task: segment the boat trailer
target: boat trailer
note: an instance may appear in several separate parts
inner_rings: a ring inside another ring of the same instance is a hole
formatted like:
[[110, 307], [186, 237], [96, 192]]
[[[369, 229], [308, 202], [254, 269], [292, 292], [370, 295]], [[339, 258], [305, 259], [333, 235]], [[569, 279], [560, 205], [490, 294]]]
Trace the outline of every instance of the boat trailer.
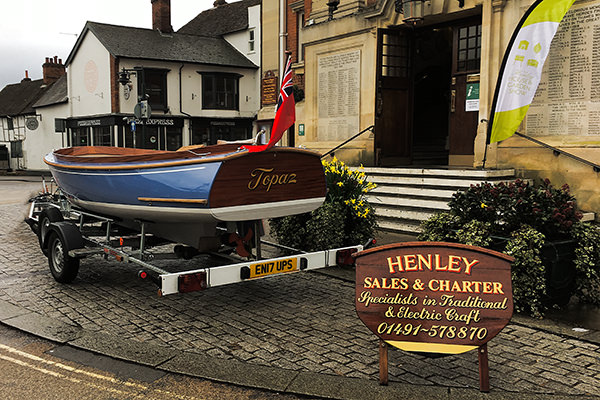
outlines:
[[[143, 279], [149, 279], [157, 285], [159, 296], [197, 291], [213, 287], [290, 273], [309, 271], [332, 266], [348, 266], [354, 264], [353, 253], [360, 251], [374, 243], [370, 241], [365, 245], [358, 245], [313, 252], [306, 252], [263, 240], [258, 233], [254, 235], [254, 253], [244, 258], [229, 253], [234, 249], [225, 247], [224, 252], [198, 253], [194, 249], [169, 242], [145, 232], [148, 221], [139, 221], [139, 231], [121, 227], [116, 219], [87, 212], [72, 205], [52, 181], [50, 191], [44, 180], [42, 193], [31, 199], [30, 209], [25, 221], [37, 235], [42, 252], [48, 257], [50, 270], [55, 280], [62, 283], [71, 283], [77, 276], [81, 259], [99, 255], [106, 259], [112, 258], [120, 262], [134, 264], [140, 268], [138, 276]], [[158, 265], [158, 260], [195, 259], [204, 256], [211, 256], [210, 266], [173, 272]], [[262, 258], [262, 245], [298, 253], [294, 255], [266, 259]], [[261, 221], [255, 221], [254, 232], [259, 232]]]

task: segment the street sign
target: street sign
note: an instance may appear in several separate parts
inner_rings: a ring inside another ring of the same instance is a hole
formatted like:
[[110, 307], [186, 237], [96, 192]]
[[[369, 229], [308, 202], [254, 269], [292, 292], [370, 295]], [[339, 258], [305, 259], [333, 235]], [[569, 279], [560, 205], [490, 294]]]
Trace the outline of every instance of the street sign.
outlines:
[[132, 120], [130, 123], [130, 127], [132, 132], [135, 132], [136, 130], [136, 124], [135, 120]]
[[143, 100], [134, 106], [134, 116], [139, 119], [144, 118], [149, 118], [151, 114], [151, 108], [147, 100]]

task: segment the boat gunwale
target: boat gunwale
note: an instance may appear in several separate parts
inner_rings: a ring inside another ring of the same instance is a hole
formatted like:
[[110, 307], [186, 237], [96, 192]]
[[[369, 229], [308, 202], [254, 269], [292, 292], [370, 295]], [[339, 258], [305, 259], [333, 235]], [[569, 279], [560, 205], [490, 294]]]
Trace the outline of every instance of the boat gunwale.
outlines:
[[[182, 160], [172, 161], [148, 161], [144, 163], [139, 162], [128, 164], [124, 161], [117, 163], [98, 164], [74, 163], [72, 164], [68, 161], [59, 162], [47, 160], [48, 155], [43, 159], [46, 164], [57, 168], [83, 170], [126, 170], [143, 169], [160, 168], [218, 162], [222, 162], [233, 159], [252, 154], [248, 149], [239, 149], [233, 152], [210, 155], [211, 154], [197, 155], [197, 158], [187, 158]], [[271, 149], [265, 151], [270, 152], [298, 152], [309, 153], [320, 157], [320, 153], [312, 150], [289, 147], [279, 147]], [[73, 155], [59, 154], [60, 157], [76, 157], [81, 158], [81, 155]], [[52, 153], [55, 159], [58, 159], [56, 152], [61, 150], [58, 150]], [[161, 151], [165, 154], [171, 154], [177, 152], [169, 152]], [[97, 156], [86, 156], [90, 159]]]

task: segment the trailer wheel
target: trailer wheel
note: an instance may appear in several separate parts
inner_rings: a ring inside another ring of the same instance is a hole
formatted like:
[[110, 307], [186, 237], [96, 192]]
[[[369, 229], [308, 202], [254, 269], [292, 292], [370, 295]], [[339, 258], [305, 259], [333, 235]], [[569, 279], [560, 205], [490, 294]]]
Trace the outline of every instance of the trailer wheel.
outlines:
[[48, 207], [41, 212], [38, 219], [38, 238], [41, 249], [44, 255], [48, 256], [47, 245], [46, 241], [49, 228], [51, 223], [63, 221], [64, 219], [60, 211], [56, 208], [52, 207]]
[[70, 283], [76, 278], [79, 268], [79, 259], [77, 258], [70, 257], [66, 249], [68, 248], [63, 238], [55, 232], [51, 232], [48, 240], [48, 244], [47, 248], [48, 252], [48, 257], [50, 270], [55, 280], [61, 283]]

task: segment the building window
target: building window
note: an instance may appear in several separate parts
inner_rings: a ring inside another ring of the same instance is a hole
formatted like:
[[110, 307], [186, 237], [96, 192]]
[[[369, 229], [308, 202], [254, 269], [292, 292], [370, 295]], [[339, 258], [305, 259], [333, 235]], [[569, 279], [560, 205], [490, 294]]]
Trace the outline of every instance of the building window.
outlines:
[[101, 126], [99, 127], [93, 127], [93, 146], [112, 146], [112, 141], [111, 126]]
[[14, 125], [13, 118], [11, 117], [7, 117], [7, 129], [10, 130], [14, 130]]
[[409, 41], [406, 35], [402, 35], [397, 31], [393, 31], [388, 33], [383, 33], [382, 39], [381, 60], [381, 75], [387, 77], [407, 78], [409, 76], [410, 64], [410, 52]]
[[255, 31], [256, 30], [252, 29], [249, 31], [249, 35], [248, 48], [250, 53], [254, 52], [255, 50]]
[[90, 142], [89, 133], [89, 127], [79, 127], [71, 129], [71, 146], [88, 146]]
[[481, 25], [472, 25], [470, 26], [458, 28], [458, 38], [457, 71], [460, 72], [464, 72], [473, 70], [477, 70], [480, 68], [481, 48]]
[[167, 76], [168, 70], [160, 69], [154, 69], [144, 68], [142, 72], [143, 79], [138, 79], [138, 93], [148, 95], [148, 102], [152, 110], [168, 111], [167, 100]]
[[239, 109], [239, 79], [241, 75], [235, 74], [216, 73], [214, 74], [202, 74], [202, 109], [214, 109], [237, 110]]
[[302, 33], [304, 25], [304, 12], [301, 12], [297, 14], [297, 61], [299, 62], [303, 62], [304, 60], [304, 55], [303, 40]]

